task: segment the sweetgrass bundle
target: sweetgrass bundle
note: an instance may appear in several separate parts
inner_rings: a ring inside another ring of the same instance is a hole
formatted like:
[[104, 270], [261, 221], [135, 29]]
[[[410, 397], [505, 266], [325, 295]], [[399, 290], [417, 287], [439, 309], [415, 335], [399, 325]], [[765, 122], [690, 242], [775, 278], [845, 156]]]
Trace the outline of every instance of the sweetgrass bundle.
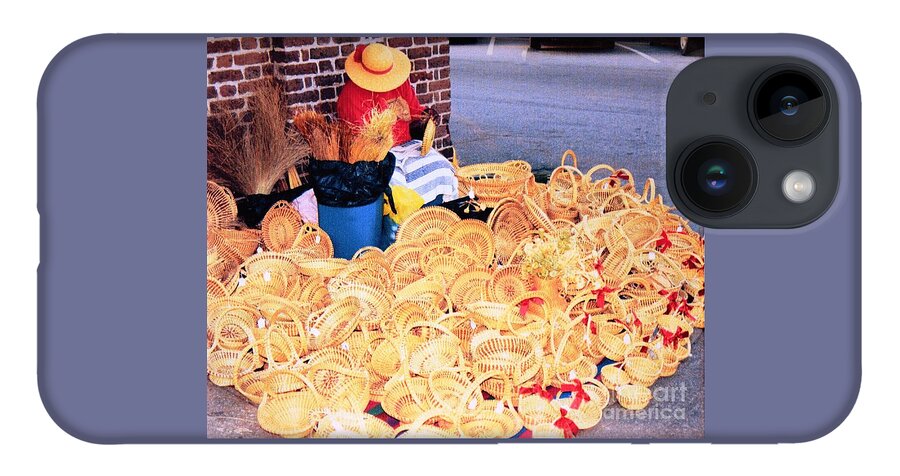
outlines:
[[391, 109], [379, 110], [373, 109], [362, 125], [356, 126], [341, 120], [332, 121], [322, 114], [309, 109], [301, 109], [294, 114], [292, 122], [298, 134], [309, 143], [314, 158], [325, 161], [340, 161], [352, 164], [364, 161], [376, 162], [383, 160], [393, 144], [393, 128], [397, 120], [397, 114]]

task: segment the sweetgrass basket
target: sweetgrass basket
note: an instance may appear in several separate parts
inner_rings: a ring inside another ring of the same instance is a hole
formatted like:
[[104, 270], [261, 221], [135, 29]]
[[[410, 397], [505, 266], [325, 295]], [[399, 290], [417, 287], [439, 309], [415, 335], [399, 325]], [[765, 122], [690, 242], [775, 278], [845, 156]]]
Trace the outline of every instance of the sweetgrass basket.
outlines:
[[600, 371], [600, 380], [604, 386], [610, 390], [614, 390], [617, 388], [631, 383], [630, 378], [627, 373], [622, 368], [623, 363], [611, 364], [603, 366]]
[[492, 208], [505, 198], [520, 198], [524, 193], [526, 183], [531, 176], [530, 166], [527, 170], [519, 163], [488, 163], [476, 164], [460, 167], [457, 172], [461, 197], [465, 195], [471, 190], [480, 202], [487, 207]]
[[309, 385], [303, 390], [278, 395], [270, 397], [265, 393], [257, 412], [257, 419], [260, 426], [266, 431], [287, 438], [302, 438], [308, 436], [312, 431], [315, 424], [315, 415], [320, 411], [322, 400]]
[[472, 255], [478, 258], [478, 263], [484, 266], [489, 266], [494, 260], [494, 238], [490, 228], [482, 221], [471, 219], [463, 219], [451, 225], [447, 230], [446, 241], [467, 249]]
[[593, 379], [586, 379], [583, 383], [580, 381], [564, 384], [564, 388], [570, 393], [565, 397], [560, 391], [552, 403], [556, 406], [567, 410], [567, 417], [573, 421], [579, 429], [585, 429], [593, 427], [601, 421], [603, 412], [610, 400], [609, 390], [601, 383]]
[[292, 247], [300, 232], [301, 227], [303, 223], [299, 212], [288, 202], [282, 200], [277, 202], [268, 210], [261, 223], [262, 238], [266, 248], [272, 251], [283, 251]]
[[341, 344], [355, 329], [358, 322], [362, 306], [358, 298], [348, 297], [337, 301], [319, 311], [311, 314], [307, 320], [306, 327], [309, 337], [309, 349], [321, 349]]
[[535, 228], [528, 219], [527, 213], [521, 204], [514, 200], [504, 200], [499, 202], [489, 216], [487, 223], [494, 235], [497, 260], [501, 263], [508, 264], [510, 258], [522, 241], [529, 237]]
[[472, 408], [462, 413], [457, 420], [457, 429], [462, 438], [480, 438], [503, 439], [513, 438], [523, 427], [523, 420], [516, 411], [499, 401], [482, 401]]
[[652, 398], [652, 393], [650, 389], [644, 386], [636, 384], [626, 384], [616, 389], [615, 393], [618, 403], [624, 408], [630, 410], [640, 410], [646, 408]]
[[211, 181], [207, 181], [207, 227], [220, 228], [224, 228], [234, 223], [237, 217], [237, 206], [233, 195], [230, 190]]
[[431, 232], [439, 232], [443, 237], [449, 227], [460, 220], [459, 216], [447, 208], [434, 206], [424, 207], [412, 213], [400, 225], [397, 232], [397, 241], [402, 242], [410, 240], [418, 240], [424, 237]]
[[309, 223], [305, 223], [300, 226], [299, 231], [295, 239], [290, 248], [304, 251], [305, 255], [311, 258], [334, 258], [334, 249], [332, 241], [327, 233], [315, 224]]
[[663, 364], [663, 360], [653, 347], [653, 345], [645, 342], [637, 342], [630, 347], [624, 359], [624, 369], [634, 384], [650, 387], [660, 377]]
[[394, 429], [385, 422], [372, 415], [362, 412], [335, 411], [325, 414], [317, 423], [313, 438], [358, 438], [389, 439], [394, 437]]

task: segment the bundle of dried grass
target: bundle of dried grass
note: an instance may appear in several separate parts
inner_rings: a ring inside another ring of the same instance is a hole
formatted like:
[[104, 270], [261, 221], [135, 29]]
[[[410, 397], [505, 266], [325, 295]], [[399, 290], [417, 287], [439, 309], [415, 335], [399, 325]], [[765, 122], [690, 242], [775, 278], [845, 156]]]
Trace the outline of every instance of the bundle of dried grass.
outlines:
[[288, 171], [310, 154], [310, 149], [303, 137], [294, 130], [285, 127], [287, 111], [277, 84], [272, 80], [261, 83], [249, 101], [249, 122], [244, 124], [233, 114], [228, 113], [212, 117], [208, 120], [208, 137], [207, 172], [208, 178], [244, 195], [271, 193], [278, 182]]
[[349, 149], [348, 160], [352, 164], [361, 161], [378, 161], [383, 159], [393, 145], [393, 128], [397, 120], [397, 115], [391, 108], [383, 111], [373, 110], [367, 119], [359, 129]]
[[299, 134], [309, 143], [313, 156], [319, 160], [338, 161], [353, 163], [364, 161], [382, 161], [393, 144], [393, 127], [397, 120], [397, 114], [391, 109], [380, 111], [373, 109], [366, 121], [360, 126], [356, 127], [344, 121], [330, 121], [323, 114], [307, 109], [300, 109], [293, 115], [293, 124]]

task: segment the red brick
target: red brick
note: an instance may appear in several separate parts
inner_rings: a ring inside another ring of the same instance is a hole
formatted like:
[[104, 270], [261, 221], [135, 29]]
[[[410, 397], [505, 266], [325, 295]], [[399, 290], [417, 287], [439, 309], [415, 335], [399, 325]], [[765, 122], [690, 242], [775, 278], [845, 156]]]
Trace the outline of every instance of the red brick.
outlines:
[[414, 44], [417, 45], [422, 45], [426, 43], [427, 39], [424, 37], [413, 37], [412, 39]]
[[450, 112], [450, 102], [448, 101], [443, 101], [435, 103], [432, 107], [435, 111], [440, 114], [446, 113]]
[[449, 66], [450, 62], [448, 55], [444, 55], [440, 56], [434, 57], [428, 59], [428, 68], [438, 68], [442, 67]]
[[331, 60], [323, 60], [318, 62], [318, 68], [319, 72], [329, 72], [334, 71], [333, 64]]
[[271, 38], [267, 37], [264, 37], [259, 39], [259, 47], [262, 48], [267, 48], [271, 46]]
[[246, 53], [234, 56], [234, 63], [237, 65], [243, 65], [260, 64], [268, 61], [268, 52], [253, 52], [251, 53]]
[[343, 56], [347, 56], [351, 54], [356, 49], [356, 45], [352, 44], [346, 44], [341, 46], [341, 55]]
[[417, 96], [421, 104], [426, 105], [430, 104], [434, 102], [434, 95], [431, 93], [427, 93], [425, 94], [418, 94]]
[[317, 111], [323, 114], [333, 114], [336, 110], [336, 101], [327, 101], [329, 102], [324, 102], [317, 105], [316, 108]]
[[387, 42], [388, 46], [396, 48], [405, 47], [410, 47], [413, 43], [412, 38], [408, 37], [391, 37], [393, 38], [388, 38]]
[[440, 69], [437, 72], [437, 76], [440, 80], [441, 79], [449, 78], [450, 74], [450, 69], [449, 67], [445, 67]]
[[319, 47], [313, 48], [309, 50], [310, 59], [315, 59], [332, 58], [336, 57], [340, 54], [339, 47], [335, 46], [329, 46], [327, 47]]
[[209, 99], [217, 97], [217, 92], [215, 87], [213, 86], [208, 86], [207, 89], [207, 99]]
[[210, 106], [210, 111], [213, 113], [219, 113], [233, 110], [242, 109], [245, 104], [245, 100], [242, 98], [236, 98], [232, 99], [211, 101], [209, 104]]
[[270, 63], [267, 63], [262, 65], [262, 72], [263, 76], [273, 76], [274, 74], [274, 65]]
[[316, 85], [320, 87], [325, 86], [329, 86], [334, 85], [343, 81], [343, 76], [339, 74], [335, 74], [333, 75], [316, 76], [315, 81]]
[[417, 59], [412, 62], [412, 70], [415, 71], [420, 71], [426, 69], [427, 69], [427, 60], [425, 59]]
[[439, 100], [444, 101], [449, 101], [451, 98], [451, 91], [449, 88], [448, 90], [442, 91], [440, 94]]
[[222, 97], [229, 97], [233, 96], [237, 94], [237, 88], [233, 85], [224, 85], [219, 88], [219, 92]]
[[255, 66], [249, 66], [244, 69], [244, 75], [245, 79], [256, 79], [262, 76], [262, 71], [261, 66], [257, 65]]
[[417, 94], [422, 94], [427, 92], [428, 88], [428, 84], [424, 82], [420, 82], [420, 83], [415, 84], [415, 90]]
[[356, 43], [360, 41], [362, 39], [359, 37], [334, 37], [333, 40], [336, 43]]
[[282, 63], [287, 63], [296, 62], [300, 61], [301, 53], [295, 50], [293, 51], [275, 50], [271, 52], [271, 57], [273, 62]]
[[258, 42], [256, 38], [250, 37], [241, 38], [241, 48], [244, 50], [250, 50], [258, 48]]
[[246, 81], [242, 82], [238, 84], [238, 92], [241, 94], [245, 94], [254, 92], [257, 88], [263, 84], [267, 80], [260, 80]]
[[311, 37], [285, 37], [283, 41], [284, 47], [293, 47], [311, 45], [315, 42], [315, 39]]
[[324, 100], [332, 99], [336, 98], [336, 89], [332, 87], [327, 88], [321, 89], [320, 94], [321, 99]]
[[439, 45], [433, 45], [432, 48], [432, 53], [435, 55], [437, 55], [439, 51]]
[[232, 66], [233, 60], [232, 55], [221, 55], [216, 58], [216, 68], [228, 68]]
[[286, 92], [292, 92], [299, 91], [304, 89], [304, 84], [302, 79], [294, 79], [288, 80], [283, 82], [283, 90]]
[[327, 45], [332, 43], [332, 38], [330, 37], [316, 37], [316, 44], [319, 45]]
[[439, 44], [438, 53], [441, 54], [449, 54], [450, 52], [450, 47], [449, 43]]
[[438, 91], [450, 88], [450, 81], [451, 80], [447, 79], [432, 81], [429, 84], [429, 91]]
[[448, 41], [448, 37], [427, 37], [428, 43], [440, 43]]
[[228, 70], [213, 71], [208, 74], [208, 83], [217, 83], [222, 82], [237, 81], [243, 79], [243, 76], [241, 70], [233, 69]]
[[406, 51], [407, 56], [411, 59], [423, 58], [429, 56], [431, 53], [431, 48], [427, 46], [423, 46], [421, 47], [417, 47], [411, 48]]
[[432, 73], [428, 71], [416, 71], [410, 74], [410, 82], [415, 83], [421, 81], [432, 80]]
[[309, 90], [304, 92], [289, 94], [285, 95], [285, 101], [287, 105], [298, 104], [304, 104], [316, 101], [319, 99], [319, 91], [315, 90]]
[[207, 57], [207, 69], [211, 69], [214, 63], [214, 59], [211, 57]]
[[334, 61], [335, 67], [338, 70], [345, 70], [346, 58], [339, 58]]
[[313, 63], [297, 63], [293, 64], [285, 65], [282, 71], [283, 74], [287, 76], [303, 75], [308, 74], [313, 74], [318, 72], [317, 64]]
[[310, 57], [310, 55], [309, 50], [304, 49], [304, 50], [301, 51], [301, 57], [302, 61], [309, 61]]
[[311, 87], [313, 82], [313, 79], [310, 77], [308, 77], [304, 79], [304, 83], [306, 87]]
[[238, 39], [225, 39], [219, 40], [207, 41], [207, 53], [221, 53], [225, 52], [236, 51], [240, 49], [240, 43]]

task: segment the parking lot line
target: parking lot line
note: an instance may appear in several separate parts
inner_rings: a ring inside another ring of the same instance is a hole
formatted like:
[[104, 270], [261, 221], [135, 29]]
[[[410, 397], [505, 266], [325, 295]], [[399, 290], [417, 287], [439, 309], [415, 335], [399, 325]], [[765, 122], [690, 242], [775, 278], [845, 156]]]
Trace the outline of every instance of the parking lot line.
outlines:
[[640, 51], [617, 42], [616, 41], [615, 45], [622, 48], [632, 52], [656, 64], [660, 63], [660, 61]]

